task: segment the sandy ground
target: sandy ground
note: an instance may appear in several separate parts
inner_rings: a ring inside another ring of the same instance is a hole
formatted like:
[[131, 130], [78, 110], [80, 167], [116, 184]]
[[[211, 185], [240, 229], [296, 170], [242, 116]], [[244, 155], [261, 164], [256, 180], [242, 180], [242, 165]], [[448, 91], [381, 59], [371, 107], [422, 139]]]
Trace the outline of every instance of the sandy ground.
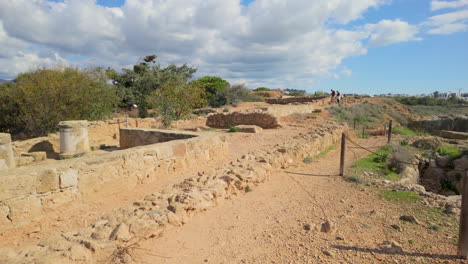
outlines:
[[[447, 232], [428, 230], [425, 217], [420, 225], [404, 223], [398, 220], [401, 215], [414, 209], [378, 198], [378, 190], [371, 187], [349, 183], [339, 176], [339, 150], [334, 149], [325, 157], [309, 165], [303, 164], [274, 173], [270, 181], [237, 198], [226, 201], [218, 207], [196, 216], [185, 226], [168, 230], [161, 237], [139, 243], [141, 249], [135, 250], [135, 260], [139, 263], [465, 263], [454, 259], [455, 250], [454, 239], [446, 234], [451, 227], [443, 227]], [[384, 254], [376, 246], [386, 240], [394, 240], [401, 244], [404, 250], [404, 254]], [[349, 148], [347, 164], [367, 155], [365, 150]], [[318, 231], [326, 218], [336, 223], [336, 231], [332, 233], [325, 233]], [[359, 141], [367, 147], [375, 148], [384, 142], [383, 137], [376, 137]], [[390, 224], [397, 224], [403, 227], [403, 233], [392, 229]], [[305, 230], [306, 225], [312, 226], [310, 231]]]

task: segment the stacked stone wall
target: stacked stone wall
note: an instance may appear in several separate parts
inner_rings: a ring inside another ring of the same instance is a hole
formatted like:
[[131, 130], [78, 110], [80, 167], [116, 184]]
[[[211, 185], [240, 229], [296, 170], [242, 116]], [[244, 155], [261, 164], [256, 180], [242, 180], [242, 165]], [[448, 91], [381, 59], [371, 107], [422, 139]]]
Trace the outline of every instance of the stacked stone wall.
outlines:
[[5, 225], [9, 226], [27, 223], [33, 219], [38, 219], [49, 209], [82, 199], [104, 194], [99, 192], [106, 187], [115, 192], [124, 191], [132, 188], [137, 185], [156, 181], [162, 177], [168, 177], [176, 172], [189, 168], [196, 168], [207, 161], [222, 158], [227, 152], [227, 145], [224, 136], [214, 135], [203, 135], [183, 140], [177, 140], [95, 155], [88, 156], [12, 169], [0, 172], [0, 226]]
[[125, 149], [140, 146], [148, 145], [152, 144], [165, 142], [173, 140], [182, 139], [186, 139], [196, 137], [198, 135], [185, 132], [176, 132], [168, 130], [146, 129], [137, 129], [125, 128], [120, 130], [120, 148]]

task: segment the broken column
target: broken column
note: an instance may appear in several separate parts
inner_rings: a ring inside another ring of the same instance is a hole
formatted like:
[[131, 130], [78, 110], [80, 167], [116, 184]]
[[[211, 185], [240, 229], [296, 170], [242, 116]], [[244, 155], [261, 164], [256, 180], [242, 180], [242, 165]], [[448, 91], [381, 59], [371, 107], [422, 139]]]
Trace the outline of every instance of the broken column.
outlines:
[[90, 151], [88, 136], [88, 122], [85, 120], [81, 120], [77, 121], [63, 121], [59, 123], [60, 137], [60, 158], [63, 159], [81, 156], [82, 155]]
[[16, 167], [13, 151], [11, 141], [11, 135], [7, 133], [0, 133], [0, 171], [8, 170], [8, 169]]

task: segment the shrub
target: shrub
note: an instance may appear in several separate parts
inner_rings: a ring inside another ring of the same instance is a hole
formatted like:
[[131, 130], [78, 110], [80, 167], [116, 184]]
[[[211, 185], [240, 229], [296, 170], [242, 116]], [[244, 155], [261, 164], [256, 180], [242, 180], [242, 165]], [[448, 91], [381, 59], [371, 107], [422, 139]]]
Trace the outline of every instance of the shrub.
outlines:
[[443, 156], [448, 156], [452, 158], [457, 158], [461, 156], [462, 154], [461, 150], [457, 147], [451, 146], [439, 146], [441, 147], [437, 148], [436, 152]]
[[45, 136], [50, 132], [56, 131], [58, 122], [66, 120], [96, 120], [112, 113], [118, 101], [114, 87], [107, 84], [107, 78], [104, 71], [100, 68], [83, 70], [76, 68], [66, 67], [58, 68], [50, 69], [42, 68], [18, 75], [15, 83], [2, 84], [3, 88], [0, 94], [0, 130], [9, 132], [16, 136], [36, 137]]
[[398, 143], [402, 146], [408, 146], [408, 144], [409, 144], [407, 140], [402, 140]]
[[312, 158], [311, 157], [307, 157], [302, 161], [307, 164], [313, 163], [312, 162]]
[[146, 99], [149, 106], [156, 110], [156, 115], [161, 117], [164, 125], [168, 126], [175, 120], [187, 118], [191, 113], [194, 108], [200, 107], [206, 104], [206, 100], [204, 96], [204, 90], [195, 85], [186, 84], [184, 78], [174, 78], [174, 79], [166, 81], [161, 88], [154, 91], [148, 95]]
[[191, 83], [196, 85], [204, 90], [205, 94], [208, 104], [212, 107], [219, 107], [223, 105], [224, 101], [219, 95], [222, 91], [229, 88], [230, 86], [229, 82], [219, 77], [206, 76], [196, 80]]
[[217, 95], [220, 105], [235, 105], [240, 103], [241, 102], [255, 102], [264, 101], [264, 98], [260, 96], [253, 94], [246, 88], [242, 85], [234, 85], [219, 92]]
[[273, 91], [271, 89], [264, 87], [260, 87], [253, 90], [254, 91]]
[[231, 126], [228, 131], [228, 132], [233, 133], [240, 132], [240, 128], [232, 126]]

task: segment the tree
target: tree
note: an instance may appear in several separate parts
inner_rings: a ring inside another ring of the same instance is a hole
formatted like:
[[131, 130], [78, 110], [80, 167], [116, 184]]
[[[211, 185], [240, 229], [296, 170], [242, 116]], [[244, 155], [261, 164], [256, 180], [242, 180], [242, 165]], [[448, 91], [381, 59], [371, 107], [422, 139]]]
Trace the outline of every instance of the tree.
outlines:
[[264, 87], [259, 87], [253, 90], [254, 91], [273, 91], [271, 89]]
[[188, 117], [193, 109], [201, 107], [206, 105], [206, 100], [204, 94], [204, 90], [198, 86], [192, 83], [191, 84], [187, 84], [183, 76], [175, 77], [165, 82], [160, 89], [155, 90], [146, 97], [147, 105], [156, 110], [156, 114], [162, 118], [164, 125], [168, 126], [175, 120], [182, 119]]
[[81, 119], [94, 120], [99, 119], [113, 112], [117, 101], [114, 87], [107, 84], [107, 78], [104, 71], [99, 68], [82, 70], [77, 68], [65, 67], [51, 69], [41, 68], [37, 70], [18, 75], [15, 83], [6, 83], [5, 92], [0, 93], [0, 110], [2, 114], [0, 129], [11, 133], [15, 135], [22, 134], [26, 136], [45, 136], [49, 132], [55, 131], [59, 122], [65, 120], [77, 120]]
[[219, 107], [225, 104], [225, 100], [219, 96], [222, 91], [230, 87], [230, 83], [220, 77], [206, 76], [196, 80], [191, 83], [203, 89], [209, 105], [213, 107]]
[[[122, 69], [122, 73], [119, 73], [108, 67], [107, 74], [117, 88], [117, 93], [123, 103], [124, 98], [126, 102], [130, 101], [138, 106], [142, 117], [147, 116], [147, 111], [148, 107], [146, 99], [147, 96], [154, 91], [161, 88], [165, 83], [175, 78], [182, 78], [183, 82], [187, 83], [189, 79], [193, 76], [197, 69], [186, 64], [178, 66], [172, 64], [166, 67], [161, 67], [156, 61], [157, 55], [148, 55], [139, 60], [133, 67], [133, 69]], [[122, 108], [128, 105], [121, 103]]]
[[433, 94], [434, 98], [438, 98], [440, 95], [439, 91], [435, 91]]

